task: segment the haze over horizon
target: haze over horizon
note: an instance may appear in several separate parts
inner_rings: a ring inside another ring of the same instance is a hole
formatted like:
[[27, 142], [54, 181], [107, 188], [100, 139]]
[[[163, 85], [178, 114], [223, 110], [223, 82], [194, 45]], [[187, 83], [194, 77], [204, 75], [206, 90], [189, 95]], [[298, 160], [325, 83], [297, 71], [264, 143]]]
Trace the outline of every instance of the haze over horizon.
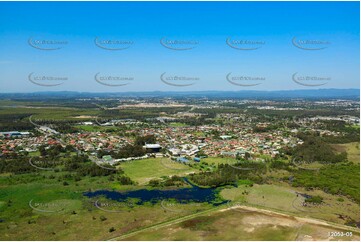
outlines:
[[20, 100], [21, 99], [53, 99], [84, 99], [88, 98], [92, 99], [103, 98], [107, 99], [108, 98], [112, 99], [117, 98], [141, 98], [154, 97], [171, 99], [174, 98], [192, 98], [201, 99], [205, 98], [214, 99], [242, 99], [246, 100], [259, 99], [265, 100], [274, 99], [284, 99], [291, 100], [296, 99], [339, 100], [360, 100], [360, 89], [308, 89], [306, 90], [260, 91], [254, 90], [222, 91], [169, 91], [133, 92], [87, 92], [65, 91], [45, 91], [35, 92], [13, 93], [0, 93], [0, 98], [9, 99], [9, 100], [14, 99]]
[[64, 90], [54, 91], [50, 90], [36, 91], [13, 92], [0, 92], [0, 94], [17, 94], [17, 93], [21, 94], [44, 93], [86, 93], [94, 94], [101, 93], [107, 94], [108, 93], [118, 93], [122, 94], [131, 93], [183, 93], [202, 93], [221, 92], [219, 93], [226, 92], [224, 93], [231, 92], [240, 92], [238, 93], [247, 92], [255, 92], [253, 93], [262, 92], [264, 93], [269, 92], [273, 93], [280, 92], [288, 92], [286, 91], [295, 92], [318, 92], [318, 91], [322, 92], [337, 91], [335, 92], [342, 91], [354, 91], [359, 92], [360, 88], [322, 88], [318, 89], [299, 89], [277, 90], [256, 90], [252, 89], [248, 90], [193, 90], [195, 91], [189, 90], [182, 90], [178, 89], [174, 90], [168, 90], [164, 91], [160, 90], [144, 91], [116, 91], [118, 92], [110, 91], [72, 91]]

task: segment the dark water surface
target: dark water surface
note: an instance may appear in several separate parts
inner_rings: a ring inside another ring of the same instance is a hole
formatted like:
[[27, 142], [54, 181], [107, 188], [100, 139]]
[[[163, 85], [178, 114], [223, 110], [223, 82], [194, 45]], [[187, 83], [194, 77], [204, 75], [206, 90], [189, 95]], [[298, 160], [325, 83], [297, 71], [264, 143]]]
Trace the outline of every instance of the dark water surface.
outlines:
[[214, 188], [200, 188], [196, 186], [192, 186], [191, 188], [183, 188], [167, 190], [154, 189], [150, 190], [144, 189], [136, 190], [121, 192], [118, 191], [100, 190], [92, 192], [86, 192], [82, 194], [90, 198], [99, 196], [103, 196], [108, 199], [115, 200], [121, 202], [127, 201], [127, 199], [140, 199], [136, 204], [140, 205], [145, 202], [149, 202], [153, 204], [163, 200], [173, 199], [180, 203], [187, 203], [191, 202], [202, 203], [206, 202], [208, 203], [212, 203], [215, 205], [219, 205], [228, 201], [224, 201], [219, 203], [215, 203], [219, 191]]

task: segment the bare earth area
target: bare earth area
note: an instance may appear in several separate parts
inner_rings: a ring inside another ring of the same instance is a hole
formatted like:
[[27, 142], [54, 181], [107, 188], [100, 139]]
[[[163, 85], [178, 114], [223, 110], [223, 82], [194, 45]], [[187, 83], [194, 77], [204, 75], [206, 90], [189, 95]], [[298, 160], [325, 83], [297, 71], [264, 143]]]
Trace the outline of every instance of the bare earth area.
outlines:
[[230, 208], [224, 209], [201, 216], [195, 217], [184, 221], [178, 220], [173, 223], [167, 223], [163, 226], [159, 225], [152, 228], [141, 229], [130, 234], [115, 238], [115, 240], [267, 240], [312, 241], [316, 240], [331, 241], [339, 240], [352, 241], [360, 240], [359, 232], [357, 229], [345, 226], [330, 224], [319, 220], [306, 218], [296, 217], [261, 209], [242, 206], [237, 206]]

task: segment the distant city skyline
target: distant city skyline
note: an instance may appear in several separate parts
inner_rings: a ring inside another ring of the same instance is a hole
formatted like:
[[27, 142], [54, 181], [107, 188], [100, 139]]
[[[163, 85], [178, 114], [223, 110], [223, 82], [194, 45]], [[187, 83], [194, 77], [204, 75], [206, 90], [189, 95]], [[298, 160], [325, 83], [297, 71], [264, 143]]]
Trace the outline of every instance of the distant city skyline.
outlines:
[[284, 90], [332, 88], [360, 88], [359, 2], [157, 2], [0, 2], [0, 93], [63, 91], [92, 92], [110, 92], [199, 91]]

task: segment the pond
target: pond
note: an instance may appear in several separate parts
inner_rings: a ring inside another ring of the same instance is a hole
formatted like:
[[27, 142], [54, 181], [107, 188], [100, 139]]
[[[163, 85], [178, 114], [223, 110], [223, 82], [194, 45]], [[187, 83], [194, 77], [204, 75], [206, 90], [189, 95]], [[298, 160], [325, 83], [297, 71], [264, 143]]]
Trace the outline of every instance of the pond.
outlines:
[[[168, 189], [168, 190], [153, 189], [151, 190], [143, 189], [121, 192], [118, 191], [100, 190], [92, 192], [86, 192], [82, 194], [90, 198], [100, 196], [104, 196], [105, 198], [121, 202], [125, 202], [128, 199], [137, 199], [136, 204], [141, 205], [148, 202], [155, 204], [163, 200], [173, 199], [180, 203], [190, 203], [188, 202], [202, 203], [206, 202], [217, 206], [225, 203], [229, 201], [219, 201], [218, 197], [219, 189], [211, 188], [202, 188], [195, 186], [191, 184], [193, 186], [190, 188]], [[217, 199], [217, 202], [214, 201]]]

